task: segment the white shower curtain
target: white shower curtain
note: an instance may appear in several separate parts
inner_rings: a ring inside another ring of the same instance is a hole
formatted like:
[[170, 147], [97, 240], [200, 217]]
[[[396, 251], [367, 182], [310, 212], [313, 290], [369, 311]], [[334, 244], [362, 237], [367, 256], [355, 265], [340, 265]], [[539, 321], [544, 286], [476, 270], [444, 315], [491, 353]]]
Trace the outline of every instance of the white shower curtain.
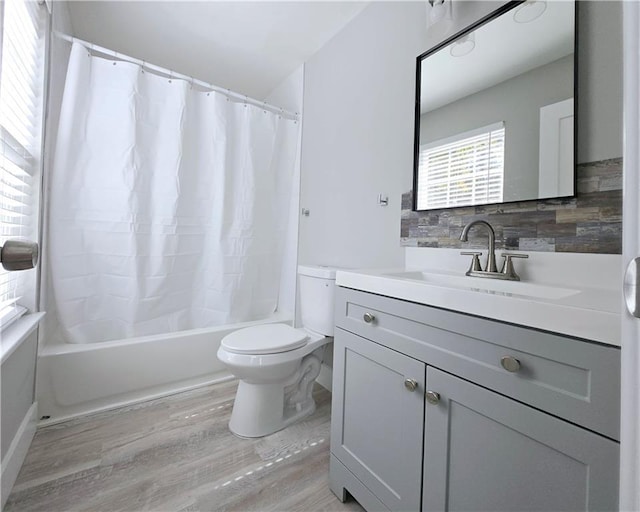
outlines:
[[188, 82], [154, 75], [134, 64], [91, 56], [83, 46], [73, 43], [62, 106], [50, 194], [49, 227], [49, 268], [58, 318], [67, 341], [78, 343], [97, 342], [258, 319], [270, 315], [276, 308], [296, 150], [298, 124], [260, 108], [230, 101], [222, 94], [194, 90]]

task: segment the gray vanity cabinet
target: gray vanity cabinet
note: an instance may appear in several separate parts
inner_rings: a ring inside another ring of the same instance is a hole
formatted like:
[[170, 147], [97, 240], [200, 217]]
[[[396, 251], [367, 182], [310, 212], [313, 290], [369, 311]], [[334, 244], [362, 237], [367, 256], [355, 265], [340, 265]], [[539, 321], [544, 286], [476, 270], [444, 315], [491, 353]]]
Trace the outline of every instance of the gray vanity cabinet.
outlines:
[[438, 404], [427, 404], [425, 425], [423, 511], [541, 511], [616, 510], [618, 482], [614, 475], [617, 470], [619, 445], [615, 442], [439, 370], [427, 367], [427, 390], [439, 390], [440, 399]]
[[349, 491], [366, 510], [418, 511], [471, 510], [513, 511], [524, 510], [617, 510], [619, 444], [617, 438], [619, 411], [619, 349], [532, 330], [339, 287], [336, 297], [336, 326], [334, 352], [330, 472], [330, 488], [342, 500]]
[[[423, 394], [425, 377], [425, 364], [409, 357], [346, 332], [339, 332], [334, 350], [334, 389], [343, 390], [340, 395], [334, 395], [332, 406], [332, 421], [331, 440], [333, 453], [350, 472], [369, 489], [374, 491], [378, 499], [390, 510], [419, 510], [421, 497], [422, 447], [424, 408]], [[336, 351], [340, 351], [339, 356], [335, 356]]]

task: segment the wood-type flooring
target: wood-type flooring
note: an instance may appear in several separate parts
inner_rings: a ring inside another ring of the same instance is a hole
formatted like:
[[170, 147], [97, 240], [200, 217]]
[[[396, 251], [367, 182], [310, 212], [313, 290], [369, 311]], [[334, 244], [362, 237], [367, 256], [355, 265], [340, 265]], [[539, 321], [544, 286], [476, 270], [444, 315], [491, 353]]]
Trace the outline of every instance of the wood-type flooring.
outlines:
[[166, 512], [251, 511], [351, 511], [362, 512], [362, 508], [351, 498], [343, 504], [328, 489], [328, 475], [330, 416], [330, 394], [317, 384], [314, 393], [318, 408], [313, 415], [281, 431], [260, 439], [240, 439], [229, 432], [228, 423], [238, 382], [231, 381], [104, 413], [84, 417], [38, 430], [5, 508], [5, 512], [57, 512], [70, 511], [117, 512], [159, 511]]

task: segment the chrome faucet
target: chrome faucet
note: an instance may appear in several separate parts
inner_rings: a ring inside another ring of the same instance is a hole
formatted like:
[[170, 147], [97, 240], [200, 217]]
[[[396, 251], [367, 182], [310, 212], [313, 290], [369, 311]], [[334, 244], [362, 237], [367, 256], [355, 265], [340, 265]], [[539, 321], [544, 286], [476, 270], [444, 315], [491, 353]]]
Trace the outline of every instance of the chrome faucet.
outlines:
[[495, 253], [495, 233], [493, 228], [488, 222], [481, 220], [476, 220], [469, 223], [464, 227], [460, 236], [460, 241], [464, 242], [468, 242], [468, 233], [471, 228], [475, 226], [482, 226], [487, 230], [489, 239], [488, 242], [488, 249], [489, 251], [486, 264], [484, 271], [487, 272], [497, 272]]
[[477, 220], [469, 223], [464, 227], [460, 236], [460, 241], [464, 242], [468, 242], [468, 233], [471, 228], [475, 226], [480, 226], [485, 228], [488, 234], [488, 254], [485, 268], [483, 270], [478, 257], [483, 254], [480, 252], [461, 252], [461, 254], [474, 256], [470, 267], [466, 274], [468, 276], [491, 278], [498, 279], [519, 281], [520, 279], [514, 268], [512, 258], [528, 258], [528, 255], [509, 253], [503, 253], [502, 255], [505, 259], [501, 272], [497, 271], [495, 252], [495, 231], [487, 221]]

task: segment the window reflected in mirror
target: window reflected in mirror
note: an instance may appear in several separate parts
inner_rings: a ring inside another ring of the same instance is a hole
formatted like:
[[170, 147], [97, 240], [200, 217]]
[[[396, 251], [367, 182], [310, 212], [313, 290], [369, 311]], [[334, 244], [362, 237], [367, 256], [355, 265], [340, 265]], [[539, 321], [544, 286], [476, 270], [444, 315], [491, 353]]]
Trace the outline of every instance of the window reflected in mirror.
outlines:
[[422, 145], [420, 151], [418, 174], [418, 209], [441, 208], [478, 204], [503, 202], [505, 123], [499, 123]]

